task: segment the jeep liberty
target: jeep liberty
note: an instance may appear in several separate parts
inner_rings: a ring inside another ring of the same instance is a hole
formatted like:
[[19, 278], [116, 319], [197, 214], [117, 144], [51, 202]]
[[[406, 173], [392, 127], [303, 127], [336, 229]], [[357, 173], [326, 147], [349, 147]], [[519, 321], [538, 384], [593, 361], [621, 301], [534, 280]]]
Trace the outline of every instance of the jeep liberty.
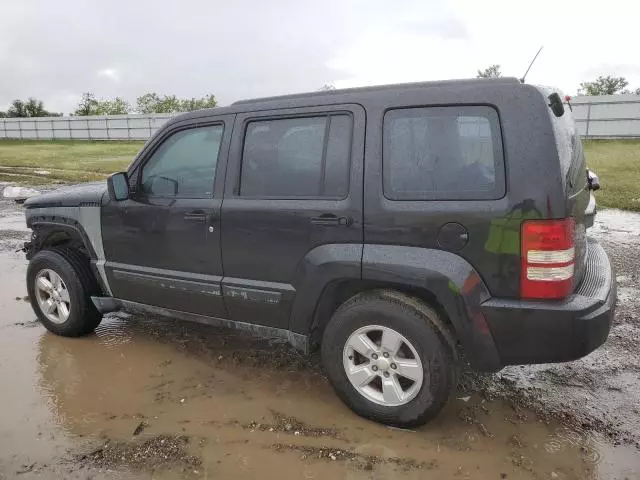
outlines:
[[569, 361], [587, 355], [607, 339], [616, 300], [615, 274], [606, 253], [586, 233], [597, 211], [590, 177], [569, 107], [555, 91], [504, 78], [432, 82], [317, 92], [237, 102], [230, 106], [177, 115], [158, 130], [133, 160], [126, 172], [113, 174], [107, 181], [68, 187], [26, 200], [26, 222], [33, 232], [24, 249], [29, 260], [27, 287], [33, 309], [44, 326], [55, 334], [72, 337], [92, 333], [104, 313], [121, 309], [244, 329], [258, 335], [283, 337], [304, 353], [319, 345], [325, 372], [339, 397], [360, 416], [402, 427], [422, 424], [438, 415], [456, 385], [459, 364], [464, 361], [478, 371], [497, 371], [506, 365]]

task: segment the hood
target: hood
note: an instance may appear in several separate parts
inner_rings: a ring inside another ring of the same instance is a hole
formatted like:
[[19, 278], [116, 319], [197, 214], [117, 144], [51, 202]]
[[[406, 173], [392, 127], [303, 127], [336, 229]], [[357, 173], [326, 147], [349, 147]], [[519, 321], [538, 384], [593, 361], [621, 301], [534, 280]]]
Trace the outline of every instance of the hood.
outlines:
[[65, 187], [27, 199], [24, 204], [26, 208], [48, 207], [57, 206], [65, 207], [84, 206], [97, 206], [101, 204], [102, 198], [107, 190], [107, 185], [106, 181], [86, 183]]

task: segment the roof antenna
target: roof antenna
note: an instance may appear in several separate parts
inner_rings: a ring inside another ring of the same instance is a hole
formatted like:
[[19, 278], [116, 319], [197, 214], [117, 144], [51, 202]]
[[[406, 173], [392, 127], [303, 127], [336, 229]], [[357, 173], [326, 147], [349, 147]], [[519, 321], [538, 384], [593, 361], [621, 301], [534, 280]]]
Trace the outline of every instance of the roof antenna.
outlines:
[[543, 48], [543, 46], [541, 46], [537, 52], [533, 59], [529, 65], [526, 71], [520, 80], [523, 84], [525, 81], [526, 75], [527, 75], [530, 69], [540, 53]]

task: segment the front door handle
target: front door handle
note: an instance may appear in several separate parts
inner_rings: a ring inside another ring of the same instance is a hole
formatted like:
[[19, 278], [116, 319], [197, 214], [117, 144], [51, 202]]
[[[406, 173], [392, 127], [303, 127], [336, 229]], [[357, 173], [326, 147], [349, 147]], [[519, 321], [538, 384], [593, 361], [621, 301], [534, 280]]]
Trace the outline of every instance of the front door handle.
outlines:
[[204, 223], [205, 223], [207, 219], [207, 215], [202, 211], [195, 211], [187, 213], [184, 216], [184, 220], [189, 222]]
[[311, 217], [311, 223], [315, 225], [330, 226], [348, 226], [352, 224], [352, 219], [349, 217], [339, 217], [333, 214], [324, 214], [317, 217]]

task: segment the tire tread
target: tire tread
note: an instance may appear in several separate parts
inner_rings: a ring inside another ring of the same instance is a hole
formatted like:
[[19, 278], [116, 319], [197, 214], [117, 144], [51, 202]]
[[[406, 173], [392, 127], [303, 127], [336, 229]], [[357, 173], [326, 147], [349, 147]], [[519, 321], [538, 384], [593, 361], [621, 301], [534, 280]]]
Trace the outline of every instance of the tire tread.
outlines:
[[331, 378], [334, 388], [343, 401], [359, 414], [365, 417], [385, 424], [403, 427], [411, 427], [421, 425], [431, 420], [438, 415], [447, 402], [457, 384], [458, 370], [458, 357], [453, 336], [440, 320], [435, 310], [421, 300], [396, 291], [383, 289], [364, 292], [357, 294], [344, 302], [335, 312], [323, 335], [323, 363], [333, 361], [342, 362], [342, 359], [328, 358], [328, 350], [325, 345], [332, 342], [330, 338], [338, 327], [334, 321], [350, 310], [359, 306], [382, 302], [390, 304], [406, 313], [405, 318], [410, 319], [417, 317], [423, 320], [423, 325], [431, 331], [440, 341], [443, 347], [444, 361], [442, 367], [445, 371], [439, 376], [444, 382], [444, 388], [428, 408], [411, 416], [404, 414], [400, 421], [396, 411], [383, 412], [385, 407], [375, 407], [368, 411], [354, 407], [353, 395], [359, 395], [350, 384], [346, 387], [352, 391], [344, 391], [339, 382], [334, 382]]
[[[39, 251], [33, 258], [30, 263], [26, 280], [31, 284], [31, 267], [33, 263], [43, 259], [47, 262], [58, 264], [65, 262], [75, 275], [66, 283], [73, 282], [74, 291], [79, 292], [79, 298], [73, 303], [80, 309], [69, 324], [57, 325], [47, 321], [42, 315], [37, 314], [45, 327], [54, 333], [64, 336], [73, 337], [83, 336], [93, 331], [99, 324], [102, 317], [93, 304], [90, 297], [94, 295], [100, 295], [100, 288], [90, 268], [90, 259], [76, 249], [65, 247], [56, 247]], [[34, 310], [38, 313], [39, 309], [36, 298], [31, 299]], [[31, 290], [29, 297], [33, 297]]]

